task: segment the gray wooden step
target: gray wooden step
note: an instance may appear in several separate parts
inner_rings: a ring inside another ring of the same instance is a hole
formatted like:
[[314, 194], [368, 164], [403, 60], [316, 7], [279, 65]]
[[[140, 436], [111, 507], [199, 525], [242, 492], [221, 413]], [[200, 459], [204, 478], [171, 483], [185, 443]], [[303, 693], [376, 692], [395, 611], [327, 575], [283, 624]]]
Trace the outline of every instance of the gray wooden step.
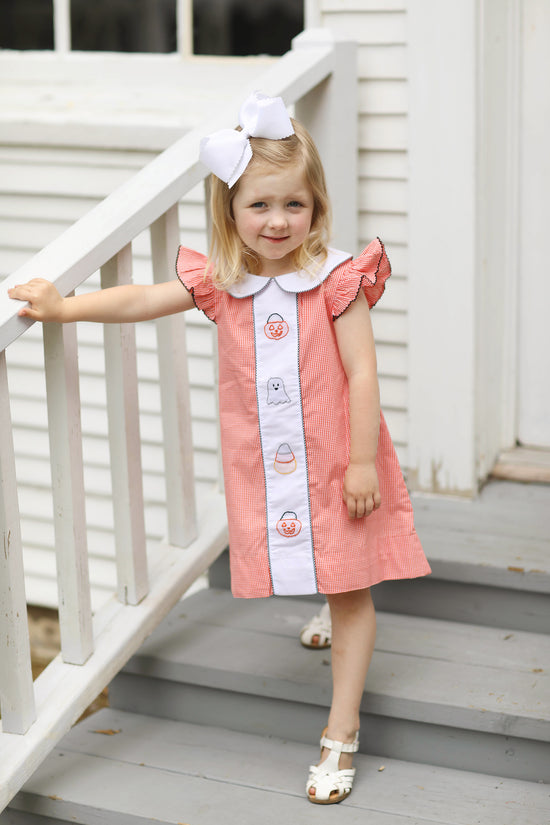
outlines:
[[304, 789], [307, 766], [317, 759], [317, 748], [304, 744], [228, 731], [220, 728], [170, 721], [106, 709], [80, 723], [65, 738], [0, 817], [0, 825], [52, 825], [61, 821], [86, 824], [141, 825], [188, 823], [192, 825], [307, 825], [326, 821], [357, 825], [506, 825], [546, 825], [550, 820], [550, 786], [494, 777], [366, 755], [356, 756], [357, 776], [352, 796], [337, 807], [313, 806], [305, 799]]
[[379, 605], [385, 609], [393, 611], [400, 602], [402, 611], [497, 627], [511, 627], [521, 630], [550, 633], [550, 485], [491, 481], [483, 489], [477, 499], [464, 501], [442, 497], [413, 496], [416, 526], [433, 571], [432, 577], [415, 582], [403, 582], [401, 587], [388, 588], [387, 583], [377, 588]]
[[[492, 480], [474, 501], [430, 496], [413, 495], [416, 527], [433, 571], [432, 576], [411, 580], [384, 582], [373, 588], [373, 597], [378, 609], [387, 611], [483, 625], [550, 634], [550, 485], [525, 484]], [[213, 587], [230, 587], [227, 555], [220, 558], [210, 570], [210, 580]]]
[[[362, 706], [362, 750], [366, 753], [534, 781], [550, 779], [550, 639], [546, 635], [487, 628], [423, 618], [380, 613], [377, 646], [368, 676]], [[315, 740], [326, 719], [331, 697], [330, 651], [306, 651], [298, 642], [299, 629], [312, 614], [312, 602], [298, 599], [234, 600], [227, 591], [209, 589], [181, 601], [109, 687], [111, 706], [129, 711], [223, 727], [259, 735], [277, 735], [307, 743]]]

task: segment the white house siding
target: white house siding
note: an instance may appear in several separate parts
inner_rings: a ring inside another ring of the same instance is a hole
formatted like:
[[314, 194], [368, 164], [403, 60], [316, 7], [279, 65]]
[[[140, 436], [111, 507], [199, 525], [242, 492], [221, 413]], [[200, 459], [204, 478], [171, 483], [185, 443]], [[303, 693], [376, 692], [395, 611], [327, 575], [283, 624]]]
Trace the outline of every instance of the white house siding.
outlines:
[[[154, 157], [153, 151], [108, 150], [73, 147], [11, 145], [0, 145], [0, 278], [8, 275]], [[55, 606], [57, 598], [45, 391], [41, 325], [36, 325], [7, 350], [25, 559], [27, 596], [30, 602]], [[102, 340], [102, 327], [92, 324], [78, 325], [87, 517], [89, 525], [88, 541], [94, 606], [100, 603], [106, 593], [112, 592], [115, 575], [113, 541], [113, 525]], [[146, 529], [149, 539], [160, 539], [165, 532], [163, 460], [157, 361], [155, 355], [155, 328], [153, 322], [137, 326]], [[213, 484], [217, 471], [217, 442], [213, 382], [212, 341], [209, 322], [197, 311], [188, 314], [188, 344], [196, 475], [199, 484]], [[203, 187], [197, 187], [180, 204], [181, 241], [206, 252]], [[149, 236], [145, 233], [134, 242], [134, 280], [143, 283], [151, 279]], [[98, 288], [100, 277], [96, 274], [89, 284]]]
[[372, 314], [377, 346], [382, 405], [403, 469], [407, 467], [407, 236], [407, 119], [406, 0], [320, 0], [320, 18], [317, 22], [333, 31], [338, 37], [358, 41], [359, 167], [359, 239], [362, 246], [378, 235], [384, 240], [392, 265], [392, 278], [379, 305]]

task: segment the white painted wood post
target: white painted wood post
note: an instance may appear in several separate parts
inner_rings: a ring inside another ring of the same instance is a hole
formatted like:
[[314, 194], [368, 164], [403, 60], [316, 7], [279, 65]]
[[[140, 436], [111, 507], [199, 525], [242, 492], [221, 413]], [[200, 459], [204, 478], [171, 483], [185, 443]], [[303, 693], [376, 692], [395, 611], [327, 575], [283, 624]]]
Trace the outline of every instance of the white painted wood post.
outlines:
[[80, 409], [80, 401], [76, 325], [45, 324], [43, 329], [53, 503], [59, 602], [58, 606], [63, 660], [68, 663], [82, 665], [93, 652], [93, 633], [87, 545]]
[[[148, 592], [148, 583], [141, 455], [136, 347], [134, 326], [130, 324], [105, 324], [104, 330], [107, 400], [109, 431], [118, 588], [118, 597], [121, 602], [129, 604], [138, 604]], [[102, 289], [132, 282], [132, 259], [131, 244], [127, 246], [101, 268], [101, 281]]]
[[[168, 531], [169, 544], [182, 547], [188, 546], [197, 536], [197, 526], [189, 379], [184, 315], [180, 314], [158, 319], [157, 324], [157, 334], [165, 464]], [[178, 204], [176, 204], [151, 226], [151, 242], [154, 280], [158, 283], [165, 281], [174, 271], [174, 264], [179, 242]]]
[[0, 668], [0, 692], [1, 728], [4, 733], [25, 734], [36, 718], [28, 629], [17, 488], [5, 351], [0, 353]]
[[319, 150], [325, 171], [333, 215], [333, 245], [355, 255], [358, 251], [358, 103], [357, 80], [357, 47], [355, 43], [333, 40], [330, 32], [320, 29], [302, 32], [293, 40], [292, 48], [298, 50], [333, 43], [333, 70], [331, 75], [298, 101], [295, 108], [297, 119], [303, 123], [311, 134]]

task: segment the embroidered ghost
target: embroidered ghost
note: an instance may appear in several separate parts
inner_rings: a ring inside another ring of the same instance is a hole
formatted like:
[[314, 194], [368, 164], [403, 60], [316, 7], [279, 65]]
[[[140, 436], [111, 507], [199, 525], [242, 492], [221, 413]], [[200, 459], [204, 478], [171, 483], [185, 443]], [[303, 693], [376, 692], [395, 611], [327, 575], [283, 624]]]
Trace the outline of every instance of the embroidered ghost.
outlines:
[[286, 475], [294, 472], [297, 467], [297, 462], [294, 454], [289, 444], [287, 443], [281, 443], [277, 449], [274, 464], [274, 468], [278, 473]]
[[271, 377], [267, 383], [267, 403], [275, 405], [290, 403], [290, 399], [286, 392], [286, 391], [283, 379], [279, 377]]
[[278, 340], [285, 337], [289, 331], [289, 326], [279, 313], [272, 313], [268, 318], [264, 327], [264, 331], [267, 338], [273, 340]]
[[281, 518], [277, 523], [276, 528], [280, 535], [287, 537], [292, 537], [298, 535], [300, 532], [302, 527], [302, 523], [297, 517], [296, 513], [292, 511], [286, 511], [281, 517]]

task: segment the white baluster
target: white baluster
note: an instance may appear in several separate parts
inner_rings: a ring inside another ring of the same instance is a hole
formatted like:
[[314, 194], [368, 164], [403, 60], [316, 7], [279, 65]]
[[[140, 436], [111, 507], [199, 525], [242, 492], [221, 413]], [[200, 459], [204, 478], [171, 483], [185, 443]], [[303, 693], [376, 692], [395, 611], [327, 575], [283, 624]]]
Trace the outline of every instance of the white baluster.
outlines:
[[0, 354], [0, 702], [2, 718], [2, 731], [11, 733], [24, 734], [33, 723], [36, 717], [31, 665], [29, 635], [28, 629], [16, 478], [5, 354], [3, 350]]
[[[123, 603], [138, 604], [148, 592], [148, 584], [141, 457], [135, 329], [132, 324], [106, 324], [104, 329], [107, 399], [109, 430], [118, 587], [118, 597]], [[132, 269], [131, 245], [127, 245], [101, 269], [101, 282], [102, 288], [131, 283]]]
[[44, 345], [53, 500], [61, 642], [64, 662], [83, 665], [93, 651], [93, 637], [86, 527], [83, 469], [76, 325], [44, 324]]
[[[194, 471], [189, 382], [184, 315], [180, 314], [159, 319], [157, 323], [157, 333], [165, 463], [168, 528], [168, 540], [171, 545], [186, 547], [197, 535]], [[177, 203], [151, 226], [151, 239], [154, 281], [159, 283], [174, 276], [174, 264], [179, 243], [178, 208]]]

